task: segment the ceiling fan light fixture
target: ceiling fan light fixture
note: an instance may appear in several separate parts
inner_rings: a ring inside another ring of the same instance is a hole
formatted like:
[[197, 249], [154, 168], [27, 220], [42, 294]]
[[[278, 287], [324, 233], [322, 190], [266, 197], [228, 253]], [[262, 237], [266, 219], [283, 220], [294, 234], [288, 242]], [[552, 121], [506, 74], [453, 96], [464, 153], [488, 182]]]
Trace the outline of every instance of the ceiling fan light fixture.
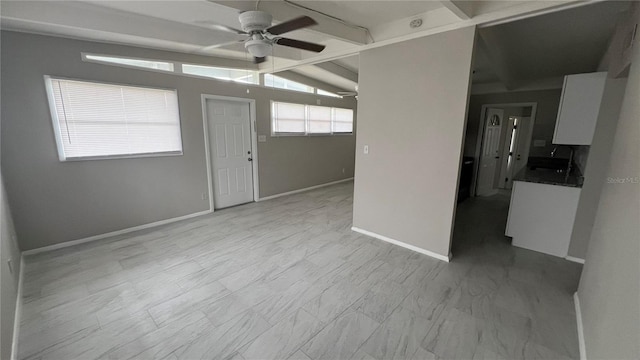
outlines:
[[252, 56], [261, 58], [271, 54], [272, 49], [272, 45], [268, 42], [264, 40], [249, 40], [245, 42], [245, 47]]

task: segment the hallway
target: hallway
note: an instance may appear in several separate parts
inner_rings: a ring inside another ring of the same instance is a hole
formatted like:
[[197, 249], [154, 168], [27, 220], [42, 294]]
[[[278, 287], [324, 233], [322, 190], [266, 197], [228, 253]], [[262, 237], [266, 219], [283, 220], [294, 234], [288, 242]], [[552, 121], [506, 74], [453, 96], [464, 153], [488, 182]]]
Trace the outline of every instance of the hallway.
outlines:
[[492, 354], [489, 347], [486, 358], [520, 358], [530, 343], [543, 344], [535, 347], [539, 352], [533, 357], [548, 358], [568, 357], [575, 359], [579, 358], [578, 343], [573, 295], [578, 286], [582, 265], [548, 255], [512, 246], [510, 238], [504, 235], [509, 209], [510, 191], [501, 190], [498, 194], [487, 197], [471, 197], [458, 205], [452, 246], [453, 264], [463, 264], [470, 267], [467, 280], [462, 282], [458, 291], [465, 294], [465, 299], [452, 306], [473, 318], [493, 321], [500, 324], [491, 330], [503, 344], [491, 344], [500, 348], [505, 352]]

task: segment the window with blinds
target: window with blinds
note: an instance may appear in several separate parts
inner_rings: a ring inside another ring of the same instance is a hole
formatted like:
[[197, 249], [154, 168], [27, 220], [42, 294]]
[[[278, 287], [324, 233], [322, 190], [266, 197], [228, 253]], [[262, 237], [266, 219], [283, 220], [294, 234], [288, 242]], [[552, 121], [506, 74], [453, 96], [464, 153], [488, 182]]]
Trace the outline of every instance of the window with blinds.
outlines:
[[177, 92], [173, 90], [128, 86], [45, 77], [45, 78], [60, 161], [129, 157], [175, 155], [182, 155], [182, 147]]
[[349, 109], [279, 102], [272, 101], [272, 135], [314, 135], [351, 134], [353, 131], [353, 110]]

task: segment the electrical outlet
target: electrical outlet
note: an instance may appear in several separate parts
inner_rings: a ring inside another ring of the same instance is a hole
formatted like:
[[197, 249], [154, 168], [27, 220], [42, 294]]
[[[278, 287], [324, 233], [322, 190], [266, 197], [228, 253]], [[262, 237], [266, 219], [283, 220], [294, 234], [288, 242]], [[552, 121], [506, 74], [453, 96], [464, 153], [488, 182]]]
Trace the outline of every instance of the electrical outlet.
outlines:
[[345, 168], [342, 168], [342, 173], [345, 174]]
[[368, 154], [369, 152], [369, 147], [368, 145], [364, 145], [363, 152], [364, 154]]

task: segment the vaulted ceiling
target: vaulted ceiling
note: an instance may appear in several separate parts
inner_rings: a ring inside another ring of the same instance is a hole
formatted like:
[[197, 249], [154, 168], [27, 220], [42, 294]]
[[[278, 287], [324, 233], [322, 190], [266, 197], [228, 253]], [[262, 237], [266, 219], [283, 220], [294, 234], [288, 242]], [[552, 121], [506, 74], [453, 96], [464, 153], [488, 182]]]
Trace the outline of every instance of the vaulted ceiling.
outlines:
[[[327, 49], [318, 54], [291, 48], [277, 46], [270, 61], [260, 65], [260, 72], [291, 70], [346, 90], [353, 90], [357, 83], [358, 53], [363, 50], [457, 28], [473, 25], [480, 27], [485, 49], [477, 58], [475, 81], [525, 81], [528, 77], [555, 75], [561, 68], [550, 71], [550, 67], [538, 62], [532, 65], [533, 54], [555, 51], [544, 58], [551, 62], [585, 48], [567, 47], [566, 41], [558, 38], [576, 36], [583, 44], [586, 38], [594, 39], [599, 47], [611, 28], [609, 21], [613, 13], [607, 10], [602, 17], [595, 16], [598, 12], [585, 11], [578, 19], [570, 19], [576, 25], [562, 34], [555, 33], [553, 25], [564, 18], [560, 15], [543, 21], [531, 16], [576, 7], [576, 12], [591, 1], [562, 0], [552, 1], [381, 1], [373, 0], [327, 1], [303, 0], [223, 1], [189, 0], [158, 1], [152, 0], [128, 1], [89, 0], [71, 1], [19, 1], [3, 0], [0, 16], [0, 26], [4, 29], [116, 43], [242, 60], [246, 60], [246, 51], [241, 44], [212, 49], [207, 46], [242, 39], [236, 35], [214, 29], [211, 25], [218, 24], [239, 28], [238, 12], [257, 9], [271, 13], [276, 23], [303, 15], [311, 16], [319, 23], [314, 27], [289, 33], [287, 37], [325, 44]], [[511, 48], [498, 62], [509, 62], [508, 74], [515, 74], [512, 79], [497, 71], [494, 46], [507, 46]], [[423, 25], [413, 28], [409, 26], [411, 20], [421, 19]], [[521, 18], [528, 18], [522, 21], [491, 27], [493, 25]], [[531, 44], [524, 49], [521, 43]]]

